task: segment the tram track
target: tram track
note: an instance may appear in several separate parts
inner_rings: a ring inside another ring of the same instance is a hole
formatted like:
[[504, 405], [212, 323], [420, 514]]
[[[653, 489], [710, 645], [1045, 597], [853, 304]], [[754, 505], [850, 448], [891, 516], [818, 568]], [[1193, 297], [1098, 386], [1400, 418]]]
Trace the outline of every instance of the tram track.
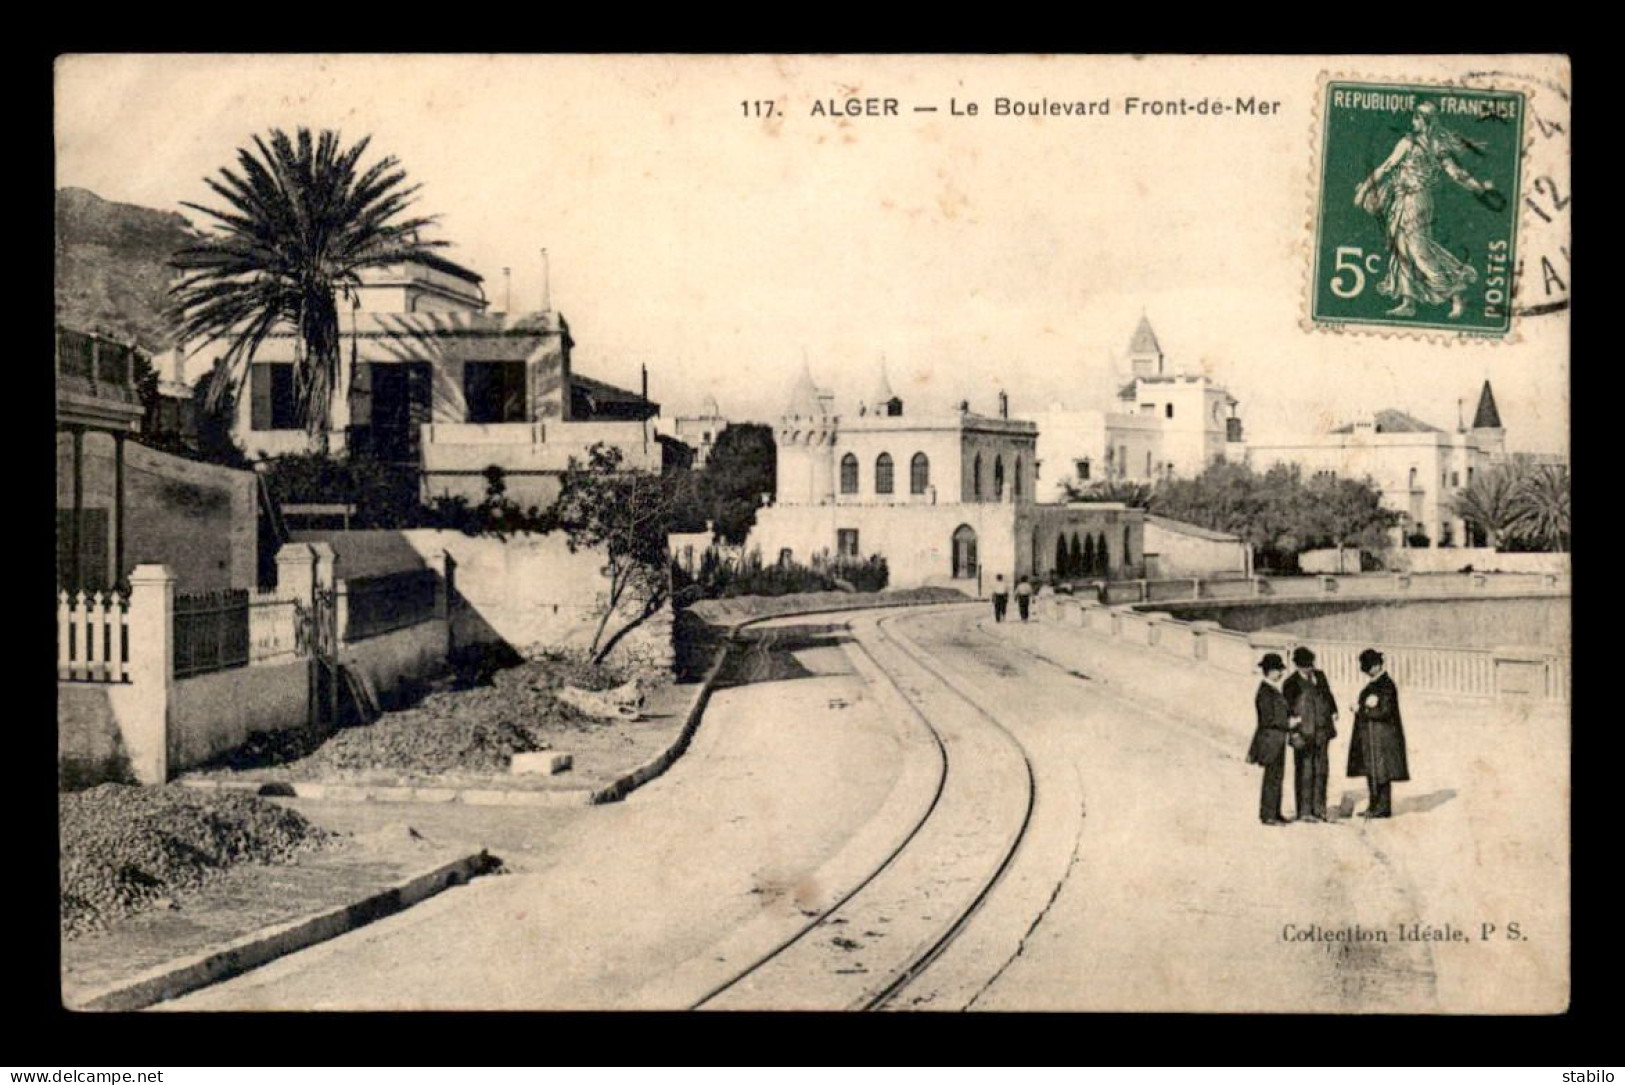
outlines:
[[[1036, 775], [1027, 749], [999, 720], [961, 690], [907, 637], [890, 628], [903, 614], [873, 618], [874, 646], [855, 638], [851, 643], [930, 736], [937, 755], [937, 782], [929, 804], [892, 850], [862, 879], [824, 911], [694, 1002], [693, 1009], [789, 1009], [880, 1010], [893, 1007], [962, 933], [1005, 876], [1026, 842], [1037, 798]], [[877, 954], [884, 962], [871, 970], [861, 959]]]

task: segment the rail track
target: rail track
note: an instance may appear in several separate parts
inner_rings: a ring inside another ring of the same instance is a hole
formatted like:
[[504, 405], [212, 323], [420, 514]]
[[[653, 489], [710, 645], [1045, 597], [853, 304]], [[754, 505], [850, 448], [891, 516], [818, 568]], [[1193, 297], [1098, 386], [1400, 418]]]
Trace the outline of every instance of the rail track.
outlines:
[[956, 940], [1001, 881], [1027, 840], [1037, 796], [1036, 776], [1027, 749], [1000, 721], [956, 688], [949, 678], [907, 637], [890, 628], [902, 615], [872, 618], [877, 643], [851, 642], [931, 736], [937, 757], [935, 789], [928, 804], [889, 854], [841, 897], [791, 935], [747, 964], [692, 1005], [696, 1009], [777, 1009], [882, 1010], [893, 1006]]

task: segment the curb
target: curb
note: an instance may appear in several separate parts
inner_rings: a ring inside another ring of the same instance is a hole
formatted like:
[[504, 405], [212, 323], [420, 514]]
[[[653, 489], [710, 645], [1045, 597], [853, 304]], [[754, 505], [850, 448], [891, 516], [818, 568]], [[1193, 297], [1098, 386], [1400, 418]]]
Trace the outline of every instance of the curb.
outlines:
[[486, 869], [491, 859], [483, 850], [426, 869], [353, 904], [337, 906], [315, 915], [275, 925], [233, 940], [220, 948], [158, 966], [127, 981], [89, 991], [70, 1002], [64, 993], [64, 1004], [72, 1011], [125, 1012], [139, 1010], [238, 975], [292, 953], [333, 938], [410, 907], [450, 887], [465, 883]]
[[730, 625], [720, 624], [715, 627], [727, 631], [722, 649], [703, 679], [701, 689], [677, 738], [667, 750], [621, 778], [592, 793], [588, 801], [593, 805], [621, 801], [630, 792], [661, 775], [685, 752], [700, 722], [716, 680], [734, 647], [738, 644], [737, 635], [744, 627], [762, 622], [819, 614], [854, 613], [862, 610], [928, 606], [957, 605], [955, 600], [935, 600], [926, 602], [904, 601], [876, 603], [855, 607], [829, 607], [779, 613], [751, 618]]
[[505, 805], [547, 807], [587, 806], [595, 792], [587, 788], [558, 789], [547, 791], [529, 791], [495, 788], [450, 788], [446, 787], [349, 784], [333, 784], [303, 781], [245, 781], [183, 778], [172, 782], [197, 790], [247, 793], [264, 797], [285, 797], [359, 803], [457, 803], [480, 806]]

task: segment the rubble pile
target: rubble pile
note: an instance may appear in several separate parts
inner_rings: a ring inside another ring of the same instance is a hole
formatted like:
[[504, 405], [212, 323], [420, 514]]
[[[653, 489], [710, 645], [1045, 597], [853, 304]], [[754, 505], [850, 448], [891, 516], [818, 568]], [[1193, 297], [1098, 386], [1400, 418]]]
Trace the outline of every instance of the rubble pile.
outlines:
[[427, 775], [455, 773], [488, 774], [505, 773], [514, 754], [547, 750], [558, 733], [608, 726], [611, 721], [594, 717], [557, 700], [558, 691], [567, 683], [592, 691], [617, 687], [627, 676], [612, 667], [595, 666], [573, 655], [547, 655], [494, 672], [488, 684], [466, 689], [441, 689], [429, 694], [411, 708], [386, 713], [373, 724], [339, 731], [296, 767], [301, 774], [325, 775], [384, 770]]
[[265, 800], [243, 794], [193, 791], [179, 786], [143, 787], [106, 783], [92, 789], [59, 795], [61, 926], [64, 937], [76, 937], [198, 885], [241, 863], [278, 864], [330, 843], [335, 835], [310, 823], [299, 813]]

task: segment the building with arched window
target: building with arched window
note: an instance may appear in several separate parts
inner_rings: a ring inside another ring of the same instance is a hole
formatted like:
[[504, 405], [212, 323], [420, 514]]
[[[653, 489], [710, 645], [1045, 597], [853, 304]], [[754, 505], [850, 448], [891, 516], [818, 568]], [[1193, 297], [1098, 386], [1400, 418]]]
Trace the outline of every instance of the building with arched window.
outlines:
[[[1020, 577], [1084, 576], [1081, 538], [1129, 530], [1138, 553], [1143, 513], [1118, 506], [1055, 506], [1035, 503], [1037, 430], [1033, 422], [1009, 418], [1003, 397], [991, 415], [962, 409], [936, 414], [910, 414], [881, 373], [871, 397], [843, 413], [804, 367], [777, 427], [777, 491], [772, 504], [760, 510], [747, 547], [770, 557], [788, 552], [801, 563], [823, 553], [832, 561], [885, 557], [892, 587], [950, 584], [977, 596], [989, 590], [995, 573], [1013, 583]], [[1139, 568], [1111, 562], [1093, 575], [1118, 577], [1137, 574]], [[897, 463], [908, 463], [908, 486], [898, 486]]]

